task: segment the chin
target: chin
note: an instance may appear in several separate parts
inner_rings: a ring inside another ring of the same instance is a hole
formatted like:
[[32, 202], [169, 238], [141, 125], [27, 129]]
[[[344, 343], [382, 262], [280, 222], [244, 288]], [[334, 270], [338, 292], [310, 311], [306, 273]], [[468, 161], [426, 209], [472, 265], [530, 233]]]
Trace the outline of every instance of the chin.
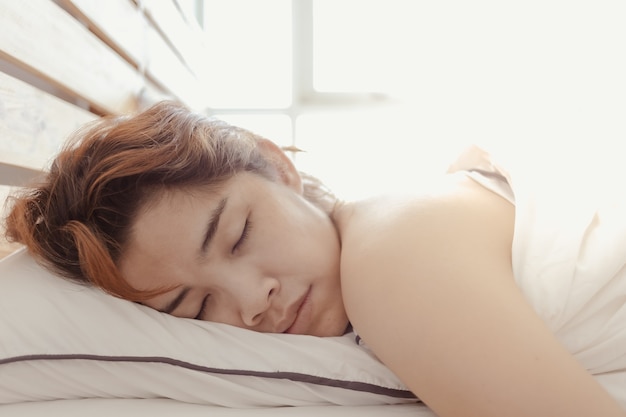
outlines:
[[348, 321], [347, 316], [345, 319], [335, 320], [327, 325], [321, 327], [317, 329], [313, 329], [309, 334], [314, 336], [321, 337], [336, 337], [341, 336], [347, 333], [351, 328], [349, 321]]

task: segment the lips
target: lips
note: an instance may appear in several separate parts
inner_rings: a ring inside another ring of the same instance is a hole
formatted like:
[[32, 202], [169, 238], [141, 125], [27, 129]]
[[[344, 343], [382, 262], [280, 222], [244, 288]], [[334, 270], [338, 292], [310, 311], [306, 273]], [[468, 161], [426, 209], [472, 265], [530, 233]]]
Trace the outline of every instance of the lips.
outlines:
[[309, 287], [306, 293], [300, 298], [296, 304], [298, 307], [296, 311], [294, 319], [292, 323], [284, 332], [290, 334], [304, 334], [310, 320], [311, 312], [311, 305], [310, 301], [311, 287]]

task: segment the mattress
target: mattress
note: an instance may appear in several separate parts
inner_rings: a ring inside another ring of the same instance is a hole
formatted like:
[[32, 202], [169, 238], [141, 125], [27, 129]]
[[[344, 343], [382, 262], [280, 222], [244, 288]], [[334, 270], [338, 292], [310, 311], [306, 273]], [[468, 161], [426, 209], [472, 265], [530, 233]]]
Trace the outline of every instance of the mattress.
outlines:
[[339, 417], [350, 416], [369, 417], [390, 416], [436, 417], [426, 406], [419, 404], [378, 405], [364, 406], [314, 406], [292, 407], [252, 408], [243, 409], [185, 403], [167, 399], [83, 399], [81, 400], [63, 400], [19, 403], [0, 406], [0, 415], [8, 417], [17, 416], [40, 417], [82, 417], [87, 414], [91, 417], [107, 417], [114, 416], [119, 417], [142, 416], [159, 417], [163, 416], [190, 417], [252, 417], [277, 416], [318, 417], [322, 415], [326, 417]]

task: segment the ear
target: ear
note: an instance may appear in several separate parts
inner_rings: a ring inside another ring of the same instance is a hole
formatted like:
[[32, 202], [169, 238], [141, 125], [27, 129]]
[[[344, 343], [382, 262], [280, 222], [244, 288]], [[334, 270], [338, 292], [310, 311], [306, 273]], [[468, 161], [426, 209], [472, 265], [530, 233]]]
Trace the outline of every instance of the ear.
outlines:
[[302, 179], [298, 171], [290, 158], [286, 155], [284, 151], [273, 142], [267, 139], [261, 138], [257, 138], [257, 147], [259, 151], [264, 157], [276, 170], [279, 175], [280, 180], [299, 194], [303, 194], [303, 188]]

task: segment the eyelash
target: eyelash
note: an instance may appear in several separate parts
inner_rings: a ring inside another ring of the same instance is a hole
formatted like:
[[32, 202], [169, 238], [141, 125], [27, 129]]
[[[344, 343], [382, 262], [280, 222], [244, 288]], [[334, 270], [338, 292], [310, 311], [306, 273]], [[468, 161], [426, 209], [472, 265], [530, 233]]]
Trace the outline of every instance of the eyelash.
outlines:
[[248, 217], [245, 223], [242, 233], [239, 239], [235, 244], [232, 250], [234, 252], [247, 240], [252, 225], [251, 222]]
[[206, 309], [207, 303], [207, 301], [210, 295], [208, 295], [203, 299], [200, 310], [196, 316], [193, 318], [196, 320], [201, 320], [204, 315]]

